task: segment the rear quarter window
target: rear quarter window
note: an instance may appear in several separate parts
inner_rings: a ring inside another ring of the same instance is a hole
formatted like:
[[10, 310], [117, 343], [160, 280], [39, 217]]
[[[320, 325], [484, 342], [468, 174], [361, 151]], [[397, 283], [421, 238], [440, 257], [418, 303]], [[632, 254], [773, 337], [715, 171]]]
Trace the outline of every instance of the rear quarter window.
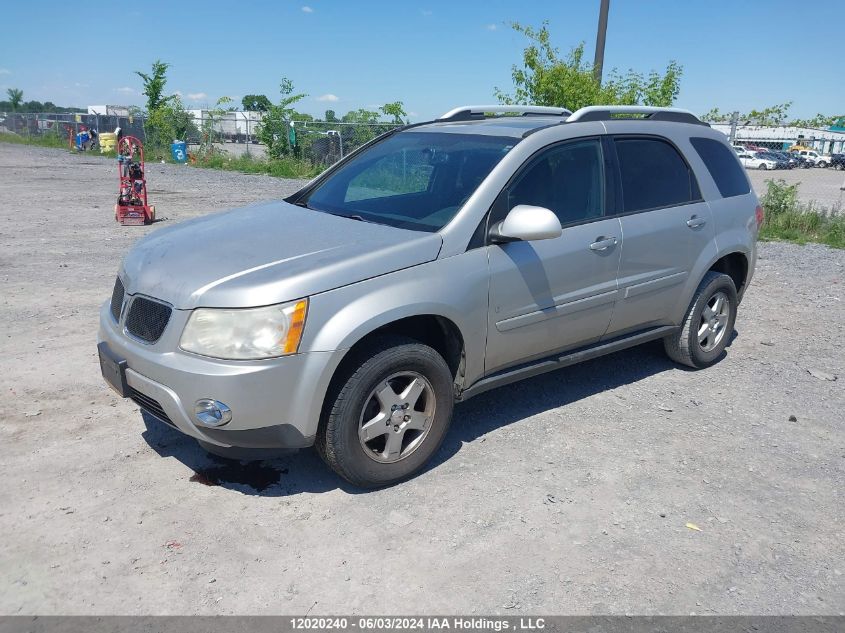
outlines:
[[750, 190], [750, 183], [731, 150], [725, 145], [717, 140], [703, 137], [693, 137], [689, 140], [704, 163], [718, 188], [722, 197], [727, 198], [747, 194]]

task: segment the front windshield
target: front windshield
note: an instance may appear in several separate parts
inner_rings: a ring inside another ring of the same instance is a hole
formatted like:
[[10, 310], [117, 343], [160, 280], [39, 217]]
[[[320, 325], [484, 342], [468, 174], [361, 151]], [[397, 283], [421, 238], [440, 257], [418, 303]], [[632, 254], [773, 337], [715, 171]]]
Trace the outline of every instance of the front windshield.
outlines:
[[408, 132], [397, 133], [361, 153], [340, 168], [300, 202], [315, 210], [408, 229], [435, 232], [447, 224], [500, 160], [519, 141], [515, 138], [438, 132]]

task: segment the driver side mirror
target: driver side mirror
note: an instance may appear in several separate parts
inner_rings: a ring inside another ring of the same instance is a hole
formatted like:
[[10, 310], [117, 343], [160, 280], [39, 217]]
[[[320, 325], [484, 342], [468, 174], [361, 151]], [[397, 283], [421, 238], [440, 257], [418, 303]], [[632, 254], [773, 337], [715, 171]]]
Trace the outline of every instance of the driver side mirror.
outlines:
[[527, 241], [551, 239], [559, 237], [562, 233], [562, 229], [559, 219], [552, 211], [544, 207], [528, 205], [516, 205], [507, 215], [504, 220], [496, 224], [490, 231], [490, 238], [493, 243], [505, 243], [515, 241]]

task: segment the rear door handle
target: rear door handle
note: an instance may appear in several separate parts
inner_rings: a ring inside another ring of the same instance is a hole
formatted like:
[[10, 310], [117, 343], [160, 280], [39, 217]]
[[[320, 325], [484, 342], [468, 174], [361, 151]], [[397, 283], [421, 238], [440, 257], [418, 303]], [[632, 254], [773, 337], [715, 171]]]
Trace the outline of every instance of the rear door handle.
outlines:
[[693, 215], [686, 223], [688, 227], [692, 228], [696, 228], [702, 226], [706, 224], [706, 219], [703, 218], [696, 215]]
[[596, 237], [596, 241], [590, 244], [589, 249], [595, 251], [603, 251], [611, 247], [616, 245], [618, 241], [616, 237], [607, 237], [601, 236], [597, 238]]

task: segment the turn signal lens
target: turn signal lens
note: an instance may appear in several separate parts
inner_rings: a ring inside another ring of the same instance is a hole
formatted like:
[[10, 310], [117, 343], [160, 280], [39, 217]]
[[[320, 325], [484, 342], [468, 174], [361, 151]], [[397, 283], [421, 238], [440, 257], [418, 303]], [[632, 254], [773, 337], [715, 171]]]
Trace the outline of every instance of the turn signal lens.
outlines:
[[764, 220], [765, 214], [764, 216], [764, 211], [761, 205], [757, 205], [755, 212], [755, 216], [758, 230], [761, 227]]
[[283, 348], [285, 354], [292, 354], [297, 352], [301, 339], [306, 317], [308, 304], [307, 300], [301, 300], [296, 303], [290, 318], [290, 324], [285, 339]]

